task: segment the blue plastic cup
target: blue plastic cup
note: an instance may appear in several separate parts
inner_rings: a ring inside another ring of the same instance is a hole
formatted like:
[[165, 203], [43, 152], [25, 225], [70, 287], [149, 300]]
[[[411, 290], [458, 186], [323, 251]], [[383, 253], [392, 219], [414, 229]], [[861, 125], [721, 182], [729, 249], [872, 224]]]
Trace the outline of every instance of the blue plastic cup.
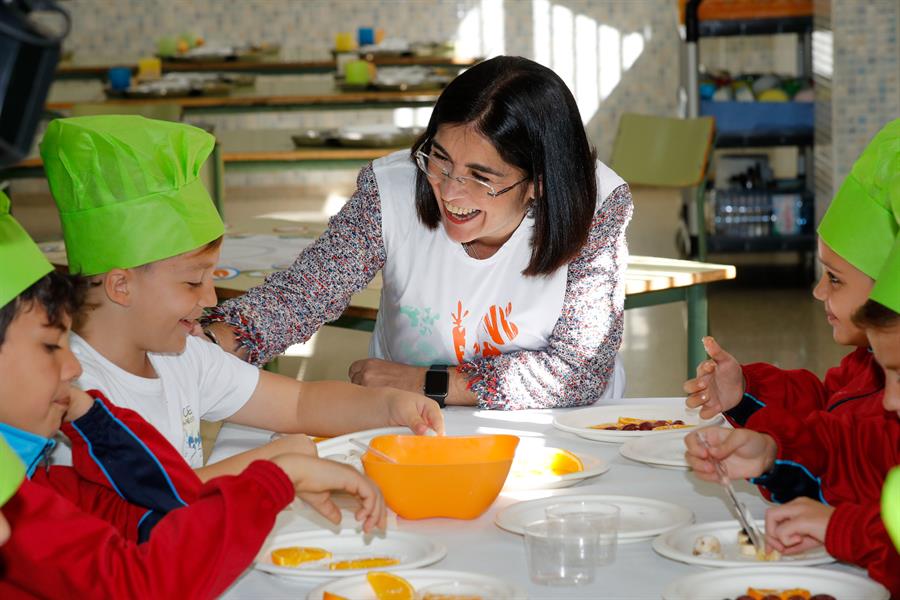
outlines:
[[109, 69], [108, 76], [111, 89], [118, 91], [122, 91], [126, 90], [130, 87], [132, 71], [130, 67], [113, 67]]
[[373, 28], [369, 27], [360, 27], [358, 30], [358, 42], [359, 46], [375, 44], [375, 33]]

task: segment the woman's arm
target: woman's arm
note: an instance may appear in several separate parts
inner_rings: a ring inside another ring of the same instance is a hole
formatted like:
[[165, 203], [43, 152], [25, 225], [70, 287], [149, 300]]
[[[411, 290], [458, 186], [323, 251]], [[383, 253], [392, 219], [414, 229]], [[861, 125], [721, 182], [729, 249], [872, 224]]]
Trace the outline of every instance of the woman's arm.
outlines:
[[224, 322], [232, 328], [234, 339], [219, 325], [214, 330], [223, 347], [260, 366], [284, 351], [288, 346], [308, 340], [324, 323], [337, 319], [347, 307], [353, 294], [366, 287], [385, 262], [385, 250], [382, 232], [381, 204], [372, 164], [361, 170], [357, 182], [357, 190], [341, 211], [330, 220], [328, 229], [316, 241], [301, 252], [290, 269], [270, 275], [263, 284], [251, 289], [243, 296], [226, 302], [210, 311], [205, 323]]
[[568, 278], [562, 311], [550, 337], [548, 347], [540, 351], [522, 351], [485, 358], [460, 365], [458, 370], [468, 378], [468, 389], [476, 395], [479, 407], [493, 409], [552, 408], [586, 405], [599, 399], [613, 375], [615, 359], [622, 340], [624, 313], [625, 272], [628, 257], [625, 230], [632, 214], [631, 194], [627, 185], [622, 185], [612, 192], [595, 215], [586, 245], [568, 267]]

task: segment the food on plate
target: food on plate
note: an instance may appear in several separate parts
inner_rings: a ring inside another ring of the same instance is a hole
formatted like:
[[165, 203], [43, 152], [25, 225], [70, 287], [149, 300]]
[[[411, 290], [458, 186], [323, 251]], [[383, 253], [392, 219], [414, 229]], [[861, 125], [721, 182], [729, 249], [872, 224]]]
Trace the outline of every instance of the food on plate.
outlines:
[[698, 556], [710, 558], [723, 558], [720, 541], [716, 536], [708, 535], [700, 535], [695, 541], [692, 553], [694, 556]]
[[757, 550], [750, 540], [749, 536], [745, 530], [741, 529], [737, 536], [737, 541], [739, 548], [741, 554], [747, 556], [754, 557], [758, 560], [763, 561], [776, 561], [780, 559], [781, 555], [778, 551], [773, 549], [767, 552], [763, 549]]
[[744, 595], [739, 596], [734, 600], [837, 600], [829, 594], [821, 594], [811, 595], [810, 591], [802, 588], [797, 588], [785, 590], [753, 588], [749, 587]]
[[584, 465], [580, 458], [571, 452], [562, 449], [541, 447], [537, 448], [523, 449], [516, 453], [509, 477], [516, 478], [560, 476], [584, 471]]
[[590, 426], [591, 429], [606, 430], [631, 431], [656, 431], [684, 428], [692, 426], [680, 419], [672, 420], [660, 420], [644, 419], [628, 417], [619, 417], [616, 423], [603, 423]]
[[329, 564], [329, 570], [369, 569], [391, 566], [400, 564], [400, 559], [389, 557], [370, 557], [364, 558], [352, 559], [334, 562]]
[[348, 598], [326, 591], [323, 594], [322, 600], [349, 600]]
[[375, 594], [377, 600], [413, 600], [417, 597], [414, 587], [408, 581], [401, 577], [387, 572], [369, 572], [366, 576], [368, 582]]
[[279, 566], [296, 567], [304, 563], [316, 561], [332, 557], [331, 553], [321, 548], [311, 547], [287, 547], [274, 550], [271, 553], [272, 563]]
[[[377, 600], [483, 600], [483, 596], [468, 594], [448, 594], [423, 590], [421, 594], [418, 594], [411, 583], [402, 577], [386, 572], [368, 572], [366, 577], [370, 586], [374, 592]], [[322, 600], [340, 600], [336, 595], [331, 598], [326, 597]]]

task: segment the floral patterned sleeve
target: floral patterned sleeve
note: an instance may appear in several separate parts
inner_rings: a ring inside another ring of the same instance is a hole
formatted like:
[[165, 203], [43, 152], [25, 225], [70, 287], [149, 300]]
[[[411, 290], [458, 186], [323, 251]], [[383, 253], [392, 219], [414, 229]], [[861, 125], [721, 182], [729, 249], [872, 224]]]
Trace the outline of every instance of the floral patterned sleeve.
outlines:
[[357, 182], [357, 190], [337, 215], [330, 219], [328, 229], [312, 244], [302, 251], [289, 269], [270, 275], [262, 285], [253, 288], [240, 297], [226, 302], [211, 310], [205, 322], [225, 321], [235, 329], [239, 345], [247, 349], [249, 362], [260, 366], [281, 353], [290, 345], [305, 342], [325, 323], [337, 319], [347, 307], [353, 294], [366, 287], [385, 263], [385, 250], [382, 232], [381, 206], [373, 168], [370, 164], [361, 170]]
[[554, 408], [587, 405], [600, 398], [613, 374], [615, 359], [622, 340], [624, 317], [625, 270], [628, 256], [625, 231], [632, 214], [632, 200], [628, 185], [622, 185], [612, 192], [595, 215], [587, 243], [578, 256], [570, 263], [562, 312], [551, 334], [548, 347], [540, 351], [520, 351], [481, 359], [460, 365], [457, 369], [469, 378], [469, 388], [477, 395], [479, 408], [508, 410], [532, 408]]

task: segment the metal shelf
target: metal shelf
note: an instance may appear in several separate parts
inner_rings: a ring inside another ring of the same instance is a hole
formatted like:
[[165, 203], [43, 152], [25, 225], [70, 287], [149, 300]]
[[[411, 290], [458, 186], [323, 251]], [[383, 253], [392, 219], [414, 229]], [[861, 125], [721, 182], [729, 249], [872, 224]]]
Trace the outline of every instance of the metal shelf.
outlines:
[[815, 248], [816, 236], [812, 234], [786, 235], [772, 235], [760, 237], [751, 237], [708, 234], [707, 239], [708, 252], [746, 252], [811, 251]]
[[811, 33], [813, 29], [813, 16], [800, 16], [798, 17], [766, 18], [742, 20], [702, 20], [698, 22], [698, 33], [700, 37], [720, 37], [754, 35], [793, 34], [800, 34]]
[[813, 146], [814, 140], [814, 133], [811, 129], [807, 131], [794, 131], [757, 133], [747, 134], [718, 134], [715, 143], [715, 149], [724, 149], [746, 147], [796, 146], [798, 147]]

